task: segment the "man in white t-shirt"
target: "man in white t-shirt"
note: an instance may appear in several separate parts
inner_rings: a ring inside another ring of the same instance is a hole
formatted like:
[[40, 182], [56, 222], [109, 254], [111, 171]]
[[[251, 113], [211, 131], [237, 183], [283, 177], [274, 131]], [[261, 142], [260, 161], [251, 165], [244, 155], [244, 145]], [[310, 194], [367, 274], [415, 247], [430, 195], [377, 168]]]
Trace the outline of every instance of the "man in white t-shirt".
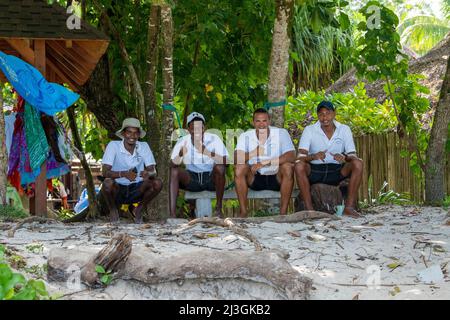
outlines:
[[350, 180], [348, 189], [348, 193], [343, 214], [355, 217], [360, 217], [359, 213], [355, 210], [358, 190], [362, 178], [363, 166], [362, 160], [357, 157], [356, 150], [351, 130], [348, 126], [340, 123], [335, 120], [335, 109], [333, 104], [328, 101], [322, 101], [317, 108], [318, 121], [315, 124], [307, 126], [304, 130], [299, 143], [299, 151], [295, 167], [296, 178], [305, 206], [305, 210], [313, 210], [310, 188], [310, 184], [321, 183], [332, 185], [337, 185], [343, 180], [350, 176]]
[[122, 128], [115, 134], [123, 140], [119, 141], [111, 141], [107, 146], [102, 161], [102, 169], [104, 180], [102, 186], [101, 191], [105, 198], [109, 208], [111, 221], [119, 220], [118, 205], [140, 203], [134, 210], [135, 220], [136, 223], [142, 223], [142, 209], [162, 190], [162, 181], [156, 178], [155, 160], [149, 145], [145, 142], [138, 141], [139, 138], [143, 138], [146, 133], [141, 127], [139, 120], [134, 118], [128, 118], [123, 121]]
[[[217, 216], [222, 217], [222, 202], [225, 185], [225, 169], [228, 153], [221, 139], [216, 135], [211, 133], [205, 132], [205, 119], [203, 115], [197, 112], [192, 112], [187, 118], [188, 134], [179, 139], [173, 149], [171, 156], [171, 164], [169, 193], [170, 203], [170, 213], [171, 217], [176, 217], [176, 201], [180, 188], [193, 192], [197, 192], [207, 190], [216, 192], [216, 206], [215, 211]], [[181, 168], [181, 164], [184, 164], [186, 169]]]
[[253, 113], [253, 121], [254, 129], [249, 130], [240, 135], [237, 142], [235, 153], [235, 175], [236, 191], [240, 205], [240, 217], [247, 217], [247, 196], [249, 187], [254, 190], [269, 190], [280, 191], [281, 195], [280, 214], [286, 215], [293, 187], [294, 179], [293, 171], [295, 156], [295, 149], [289, 134], [286, 129], [270, 126], [270, 117], [266, 109], [260, 108]]

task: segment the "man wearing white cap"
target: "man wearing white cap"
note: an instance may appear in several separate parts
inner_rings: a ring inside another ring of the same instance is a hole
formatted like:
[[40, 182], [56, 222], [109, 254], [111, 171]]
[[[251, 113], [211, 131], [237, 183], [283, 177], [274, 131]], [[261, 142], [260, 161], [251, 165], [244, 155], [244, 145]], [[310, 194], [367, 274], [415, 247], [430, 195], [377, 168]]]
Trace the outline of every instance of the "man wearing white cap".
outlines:
[[[192, 112], [187, 118], [188, 134], [179, 139], [173, 149], [171, 156], [170, 189], [169, 193], [170, 203], [170, 213], [171, 217], [175, 217], [176, 213], [176, 199], [180, 188], [191, 191], [196, 192], [207, 190], [210, 191], [216, 191], [216, 216], [222, 216], [222, 202], [225, 185], [225, 171], [226, 159], [228, 155], [227, 151], [221, 139], [216, 135], [211, 133], [205, 132], [205, 119], [203, 115], [197, 112]], [[186, 169], [180, 167], [182, 163], [185, 165]]]
[[138, 119], [132, 118], [128, 118], [123, 121], [122, 128], [115, 133], [122, 141], [112, 141], [107, 145], [102, 162], [102, 170], [104, 179], [101, 191], [104, 195], [109, 208], [111, 221], [119, 220], [118, 205], [139, 203], [138, 207], [134, 210], [135, 222], [142, 223], [142, 209], [162, 190], [162, 181], [156, 178], [155, 160], [149, 145], [145, 142], [137, 141], [142, 138], [147, 134], [142, 128]]

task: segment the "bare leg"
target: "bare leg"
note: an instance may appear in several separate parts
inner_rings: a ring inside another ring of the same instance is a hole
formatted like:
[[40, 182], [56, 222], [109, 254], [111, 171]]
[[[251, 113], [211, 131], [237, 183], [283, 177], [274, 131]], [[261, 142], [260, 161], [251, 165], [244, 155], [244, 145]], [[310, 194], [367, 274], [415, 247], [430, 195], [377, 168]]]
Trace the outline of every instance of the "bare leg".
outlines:
[[110, 221], [113, 222], [117, 222], [119, 219], [118, 209], [116, 204], [115, 199], [118, 193], [119, 189], [118, 185], [116, 184], [114, 180], [110, 178], [107, 178], [103, 181], [101, 191], [107, 203], [110, 215]]
[[240, 217], [247, 217], [247, 204], [248, 186], [253, 183], [254, 177], [251, 171], [249, 166], [245, 164], [237, 164], [235, 167], [235, 177], [236, 191], [238, 198], [240, 206]]
[[142, 211], [153, 198], [158, 194], [159, 194], [162, 188], [162, 180], [160, 179], [151, 179], [147, 180], [141, 185], [140, 190], [143, 194], [143, 199], [138, 206], [135, 211], [135, 222], [138, 223], [142, 223]]
[[295, 173], [299, 190], [305, 205], [305, 210], [313, 210], [313, 208], [310, 189], [310, 185], [308, 177], [311, 172], [311, 166], [307, 163], [301, 161], [295, 164]]
[[281, 195], [280, 212], [281, 215], [286, 215], [287, 211], [292, 192], [294, 181], [294, 173], [293, 175], [294, 168], [294, 164], [290, 163], [285, 163], [280, 166], [277, 176], [277, 179], [281, 185], [280, 190]]
[[352, 159], [351, 161], [346, 163], [342, 169], [340, 173], [344, 176], [348, 176], [351, 172], [351, 175], [348, 190], [348, 196], [345, 203], [344, 214], [354, 217], [359, 217], [360, 215], [355, 209], [356, 205], [357, 197], [358, 190], [361, 183], [363, 170], [363, 161], [360, 159]]
[[179, 191], [180, 184], [187, 186], [190, 181], [190, 177], [186, 170], [184, 170], [179, 167], [171, 167], [170, 171], [169, 194], [169, 199], [170, 215], [171, 219], [176, 217], [176, 201]]
[[217, 217], [221, 217], [223, 216], [222, 207], [223, 198], [225, 186], [225, 165], [221, 164], [217, 164], [213, 166], [212, 177], [215, 186], [216, 194], [216, 206], [215, 210], [216, 214]]

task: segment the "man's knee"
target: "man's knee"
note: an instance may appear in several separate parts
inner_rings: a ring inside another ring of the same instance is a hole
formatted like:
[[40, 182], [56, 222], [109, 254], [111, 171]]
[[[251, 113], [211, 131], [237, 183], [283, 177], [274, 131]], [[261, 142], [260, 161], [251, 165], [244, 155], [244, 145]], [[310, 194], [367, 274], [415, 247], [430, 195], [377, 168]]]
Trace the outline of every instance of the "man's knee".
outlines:
[[285, 176], [292, 176], [293, 174], [294, 168], [294, 164], [292, 163], [285, 163], [280, 166], [280, 172]]
[[225, 174], [225, 165], [221, 164], [216, 164], [215, 166], [214, 164], [213, 170], [213, 174], [215, 175], [224, 176]]
[[162, 190], [163, 186], [162, 180], [160, 179], [154, 179], [152, 182], [152, 187], [154, 191], [160, 192]]
[[294, 168], [296, 175], [307, 175], [307, 169], [308, 165], [302, 161], [296, 163]]
[[235, 167], [235, 177], [239, 178], [244, 177], [245, 177], [248, 172], [249, 169], [248, 165], [244, 164], [237, 164]]
[[352, 163], [351, 161], [352, 167], [352, 171], [355, 172], [362, 173], [363, 169], [363, 161], [360, 159], [352, 159]]
[[103, 181], [102, 186], [102, 191], [106, 193], [112, 193], [114, 189], [115, 182], [114, 180], [110, 178], [107, 178]]

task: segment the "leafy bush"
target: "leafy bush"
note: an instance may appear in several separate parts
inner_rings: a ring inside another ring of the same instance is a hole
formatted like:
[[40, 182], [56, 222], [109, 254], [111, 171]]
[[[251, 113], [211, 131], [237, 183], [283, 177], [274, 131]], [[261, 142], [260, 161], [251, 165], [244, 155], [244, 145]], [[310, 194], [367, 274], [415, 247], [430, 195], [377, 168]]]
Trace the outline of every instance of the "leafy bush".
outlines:
[[295, 141], [297, 143], [304, 128], [308, 125], [312, 124], [317, 121], [316, 106], [323, 100], [330, 100], [336, 107], [336, 120], [351, 127], [354, 136], [359, 136], [364, 134], [388, 132], [396, 127], [397, 123], [394, 112], [390, 105], [389, 100], [382, 104], [377, 103], [375, 99], [368, 97], [366, 91], [364, 83], [362, 82], [355, 86], [352, 92], [327, 94], [323, 91], [319, 92], [307, 91], [300, 95], [295, 97], [289, 97], [285, 116], [287, 127]]
[[43, 281], [31, 279], [27, 281], [22, 274], [13, 272], [13, 271], [7, 263], [4, 258], [6, 248], [2, 245], [0, 245], [0, 300], [36, 300], [49, 299], [47, 290]]
[[446, 208], [446, 210], [450, 208], [450, 195], [447, 195], [443, 201], [442, 205], [445, 210]]
[[407, 193], [398, 193], [391, 189], [387, 190], [388, 183], [385, 181], [382, 187], [378, 190], [377, 195], [373, 194], [373, 183], [372, 176], [369, 176], [368, 183], [368, 197], [365, 201], [360, 203], [360, 206], [364, 208], [364, 207], [380, 205], [389, 204], [404, 205], [412, 203], [410, 195]]
[[29, 216], [27, 212], [23, 209], [21, 208], [8, 205], [0, 205], [0, 220], [13, 220], [25, 218]]

